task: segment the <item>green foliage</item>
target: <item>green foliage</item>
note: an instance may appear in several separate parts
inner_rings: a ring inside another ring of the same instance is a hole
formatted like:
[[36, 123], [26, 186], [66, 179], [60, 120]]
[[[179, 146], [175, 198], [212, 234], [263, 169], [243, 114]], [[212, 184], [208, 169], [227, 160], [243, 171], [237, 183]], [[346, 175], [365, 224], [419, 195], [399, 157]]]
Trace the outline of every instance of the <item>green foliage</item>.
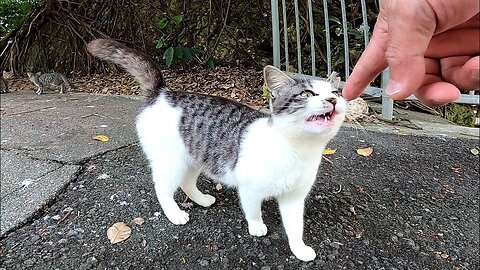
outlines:
[[205, 66], [211, 68], [213, 68], [217, 65], [215, 60], [213, 59], [209, 59], [205, 62]]
[[172, 18], [172, 22], [176, 23], [178, 26], [183, 20], [183, 15], [177, 15]]
[[262, 87], [262, 97], [265, 101], [269, 101], [270, 97], [270, 92], [266, 84], [265, 83]]
[[175, 51], [173, 47], [168, 47], [170, 48], [167, 48], [164, 54], [164, 58], [166, 62], [166, 66], [168, 67], [172, 64], [174, 56], [174, 53]]
[[162, 35], [158, 39], [156, 45], [156, 49], [161, 49], [166, 48], [163, 55], [163, 59], [165, 59], [165, 63], [167, 67], [170, 67], [173, 63], [177, 62], [182, 61], [188, 62], [193, 60], [195, 55], [202, 53], [202, 51], [198, 49], [189, 47], [179, 46], [173, 46], [173, 44], [177, 43], [178, 45], [179, 41], [175, 39], [179, 36], [174, 34], [179, 32], [178, 27], [180, 27], [183, 20], [183, 15], [177, 15], [170, 18], [162, 18], [157, 24], [161, 31], [162, 31]]
[[0, 3], [0, 37], [2, 37], [12, 30], [19, 27], [23, 22], [31, 9], [38, 5], [42, 1], [38, 0], [32, 0], [28, 1], [24, 0], [2, 0]]
[[165, 29], [168, 24], [169, 20], [168, 22], [168, 18], [162, 18], [158, 23], [159, 28], [161, 29]]
[[476, 116], [472, 107], [473, 106], [454, 103], [451, 104], [447, 105], [446, 106], [444, 112], [442, 112], [443, 117], [451, 121], [460, 125], [470, 127], [474, 127], [475, 125]]
[[[350, 22], [347, 22], [347, 29], [349, 44], [349, 55], [352, 62], [355, 63], [358, 59], [363, 51], [363, 42], [364, 44], [363, 35], [363, 30], [361, 26], [357, 28]], [[332, 40], [333, 44], [332, 49], [333, 60], [332, 66], [338, 66], [343, 65], [345, 62], [343, 43], [339, 44], [335, 47], [336, 39]], [[340, 19], [334, 16], [329, 16], [329, 19], [332, 24], [331, 26], [334, 30], [335, 35], [339, 38], [343, 38], [343, 28], [342, 23]]]

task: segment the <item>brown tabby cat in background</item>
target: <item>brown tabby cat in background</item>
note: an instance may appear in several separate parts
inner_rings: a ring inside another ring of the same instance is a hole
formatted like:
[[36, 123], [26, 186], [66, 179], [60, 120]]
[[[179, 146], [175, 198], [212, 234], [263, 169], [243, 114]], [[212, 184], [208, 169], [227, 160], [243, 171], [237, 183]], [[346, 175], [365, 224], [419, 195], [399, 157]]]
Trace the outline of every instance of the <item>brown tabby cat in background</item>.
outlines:
[[65, 91], [65, 87], [66, 87], [70, 89], [71, 87], [65, 75], [64, 75], [60, 73], [49, 73], [41, 74], [41, 72], [33, 73], [26, 72], [29, 78], [38, 88], [39, 89], [35, 92], [38, 94], [42, 94], [46, 86], [53, 86], [57, 87], [60, 86], [60, 93], [64, 93]]

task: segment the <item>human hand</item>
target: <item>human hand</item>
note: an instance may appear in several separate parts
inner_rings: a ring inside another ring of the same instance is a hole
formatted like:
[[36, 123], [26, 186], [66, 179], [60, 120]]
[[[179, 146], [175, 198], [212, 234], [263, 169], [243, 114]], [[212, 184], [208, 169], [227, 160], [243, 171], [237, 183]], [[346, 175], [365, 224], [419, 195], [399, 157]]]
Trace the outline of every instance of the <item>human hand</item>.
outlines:
[[478, 89], [480, 81], [480, 14], [480, 5], [478, 0], [426, 0], [422, 1], [414, 0], [383, 0], [371, 40], [355, 67], [342, 92], [343, 96], [348, 99], [353, 99], [359, 96], [373, 79], [388, 66], [390, 70], [390, 79], [386, 92], [394, 99], [403, 99], [413, 94], [427, 105], [435, 107], [454, 101], [459, 97], [460, 93], [459, 89]]

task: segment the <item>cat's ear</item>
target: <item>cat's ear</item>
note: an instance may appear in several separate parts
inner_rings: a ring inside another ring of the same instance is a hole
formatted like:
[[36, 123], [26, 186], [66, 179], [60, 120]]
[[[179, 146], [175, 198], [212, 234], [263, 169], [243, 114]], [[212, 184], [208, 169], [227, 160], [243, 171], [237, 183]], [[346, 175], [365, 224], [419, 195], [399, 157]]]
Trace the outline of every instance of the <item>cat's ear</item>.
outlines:
[[338, 89], [340, 84], [341, 78], [340, 78], [338, 73], [336, 72], [332, 72], [327, 79], [327, 83], [328, 82], [332, 84], [332, 88], [336, 90]]
[[280, 70], [278, 68], [269, 65], [265, 67], [263, 71], [264, 75], [264, 79], [267, 86], [273, 97], [276, 97], [281, 91], [281, 90], [294, 84], [296, 82]]
[[41, 72], [37, 72], [36, 75], [41, 75]]

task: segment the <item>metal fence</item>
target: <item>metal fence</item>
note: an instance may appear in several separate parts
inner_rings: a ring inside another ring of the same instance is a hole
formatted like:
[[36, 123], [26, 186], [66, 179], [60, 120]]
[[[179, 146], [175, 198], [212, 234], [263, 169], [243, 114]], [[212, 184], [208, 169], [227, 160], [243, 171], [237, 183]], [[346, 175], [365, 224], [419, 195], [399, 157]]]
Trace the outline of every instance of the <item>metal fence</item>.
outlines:
[[[271, 0], [273, 55], [274, 66], [282, 68], [293, 77], [317, 77], [318, 64], [323, 65], [323, 70], [327, 73], [324, 77], [332, 72], [333, 64], [331, 59], [342, 57], [338, 55], [339, 50], [332, 51], [332, 29], [331, 24], [332, 20], [338, 23], [335, 31], [336, 37], [343, 36], [343, 67], [342, 75], [345, 80], [349, 77], [351, 69], [351, 48], [349, 48], [349, 39], [352, 26], [348, 19], [346, 0], [306, 0], [302, 1], [296, 0], [281, 0], [281, 6], [278, 0]], [[369, 86], [364, 92], [369, 96], [382, 98], [382, 117], [386, 119], [392, 119], [393, 113], [393, 100], [383, 91], [388, 83], [389, 75], [388, 69], [382, 73], [380, 87]], [[354, 29], [356, 33], [363, 32], [362, 50], [368, 44], [371, 31], [368, 20], [367, 13], [372, 11], [368, 9], [366, 0], [349, 0], [350, 8], [353, 2], [360, 10], [361, 18], [355, 19], [361, 21], [360, 25]], [[456, 103], [480, 105], [480, 96], [474, 94], [474, 90], [467, 94], [462, 94]], [[341, 19], [333, 18], [329, 14], [333, 7], [337, 9], [340, 5]], [[307, 58], [310, 62], [310, 74], [306, 74], [305, 65], [301, 61]], [[296, 45], [296, 57], [292, 59], [290, 53], [294, 48], [288, 48], [292, 43]], [[306, 44], [310, 46], [310, 54], [302, 56], [302, 52]], [[322, 10], [321, 16], [314, 17], [314, 4], [318, 5], [315, 10]], [[317, 49], [318, 45], [317, 41], [320, 37], [325, 47]], [[323, 60], [317, 58], [320, 49], [323, 53]], [[288, 18], [293, 14], [294, 11], [294, 22], [289, 22]], [[317, 26], [321, 26], [322, 33], [315, 32]], [[292, 62], [296, 62], [296, 68], [291, 68]], [[305, 34], [309, 35], [309, 40], [305, 42]], [[378, 8], [380, 1], [374, 1]], [[416, 99], [413, 95], [406, 99]], [[300, 10], [300, 3], [303, 8], [303, 14]], [[344, 81], [339, 86], [343, 87]], [[283, 43], [281, 36], [283, 31]]]

